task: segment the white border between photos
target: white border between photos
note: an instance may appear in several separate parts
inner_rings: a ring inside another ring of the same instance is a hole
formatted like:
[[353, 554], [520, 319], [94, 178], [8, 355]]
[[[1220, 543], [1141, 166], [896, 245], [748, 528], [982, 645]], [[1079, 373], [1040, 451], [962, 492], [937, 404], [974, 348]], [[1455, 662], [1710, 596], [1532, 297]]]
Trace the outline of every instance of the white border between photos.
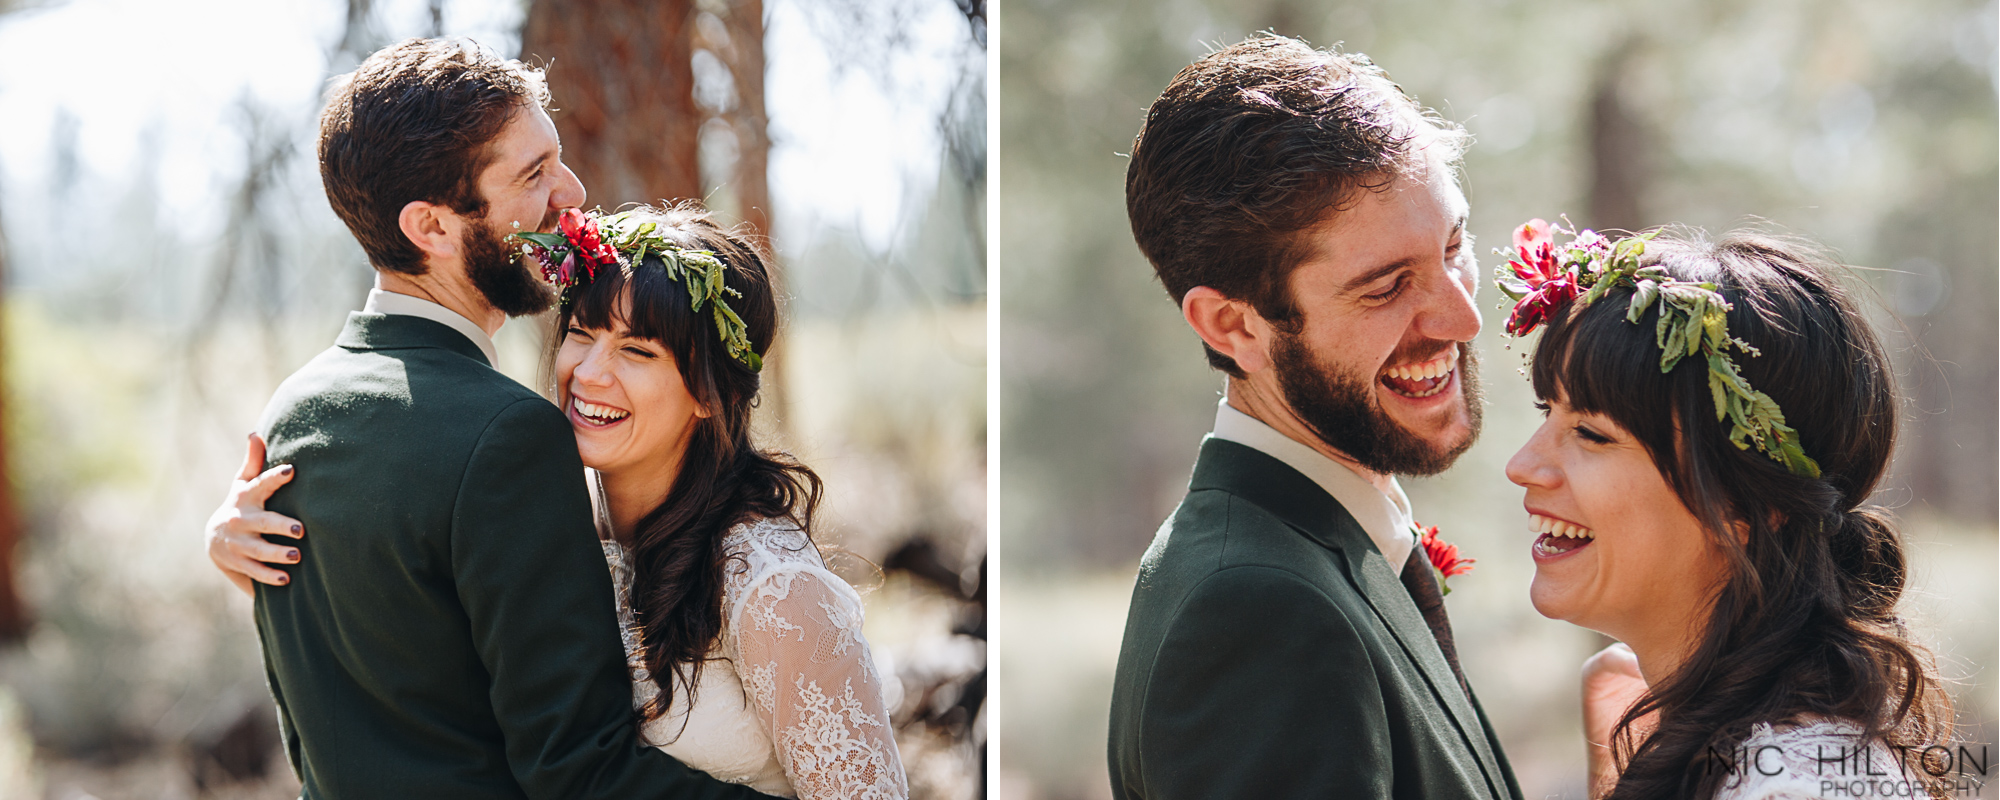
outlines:
[[1000, 554], [1001, 359], [1000, 198], [998, 165], [1001, 158], [999, 59], [1001, 37], [998, 2], [989, 0], [986, 7], [986, 170], [987, 174], [986, 221], [986, 509], [987, 562], [986, 591], [986, 656], [987, 668], [985, 709], [985, 797], [1000, 798], [999, 748], [1001, 727], [1000, 632], [999, 619], [1002, 561]]

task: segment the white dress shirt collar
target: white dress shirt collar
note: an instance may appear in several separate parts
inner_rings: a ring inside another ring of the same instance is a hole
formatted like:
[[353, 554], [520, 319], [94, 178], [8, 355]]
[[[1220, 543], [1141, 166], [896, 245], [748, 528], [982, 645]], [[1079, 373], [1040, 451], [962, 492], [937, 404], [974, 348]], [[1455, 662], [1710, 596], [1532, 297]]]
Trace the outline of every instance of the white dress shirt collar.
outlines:
[[1386, 493], [1347, 466], [1283, 434], [1261, 421], [1232, 407], [1225, 399], [1220, 403], [1211, 437], [1241, 444], [1276, 458], [1312, 480], [1329, 494], [1353, 516], [1389, 563], [1391, 570], [1400, 573], [1414, 545], [1412, 514], [1407, 496], [1393, 477], [1389, 477], [1389, 489]]
[[485, 331], [472, 321], [447, 307], [422, 298], [375, 288], [369, 292], [363, 312], [390, 315], [406, 315], [429, 319], [446, 325], [466, 336], [482, 351], [491, 367], [498, 368], [496, 348], [492, 339]]

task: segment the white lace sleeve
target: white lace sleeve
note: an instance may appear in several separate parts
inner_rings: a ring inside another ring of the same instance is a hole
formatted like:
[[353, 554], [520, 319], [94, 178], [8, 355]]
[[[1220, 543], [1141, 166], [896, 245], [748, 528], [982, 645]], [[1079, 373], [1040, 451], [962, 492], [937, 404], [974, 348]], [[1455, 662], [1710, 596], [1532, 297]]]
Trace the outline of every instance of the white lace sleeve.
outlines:
[[1758, 723], [1734, 754], [1733, 773], [1715, 795], [1715, 800], [1826, 800], [1853, 797], [1924, 797], [1924, 790], [1913, 775], [1902, 772], [1895, 756], [1879, 741], [1864, 746], [1859, 739], [1859, 727], [1845, 721], [1817, 719], [1779, 731], [1765, 723]]
[[862, 634], [862, 607], [858, 596], [847, 583], [825, 569], [816, 551], [799, 532], [782, 523], [768, 520], [737, 528], [725, 542], [725, 549], [742, 557], [725, 568], [725, 602], [739, 672], [759, 719], [767, 725], [781, 765], [800, 798], [906, 798], [909, 791], [885, 705], [882, 678], [877, 674]]

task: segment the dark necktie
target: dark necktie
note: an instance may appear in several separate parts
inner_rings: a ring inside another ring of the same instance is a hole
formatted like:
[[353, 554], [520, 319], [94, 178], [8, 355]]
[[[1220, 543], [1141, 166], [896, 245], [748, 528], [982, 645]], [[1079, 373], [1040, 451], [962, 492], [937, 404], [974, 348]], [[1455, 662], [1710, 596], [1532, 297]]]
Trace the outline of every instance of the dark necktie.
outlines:
[[1420, 544], [1414, 547], [1400, 574], [1401, 581], [1419, 610], [1467, 698], [1471, 699], [1471, 691], [1459, 664], [1443, 599], [1434, 570]]

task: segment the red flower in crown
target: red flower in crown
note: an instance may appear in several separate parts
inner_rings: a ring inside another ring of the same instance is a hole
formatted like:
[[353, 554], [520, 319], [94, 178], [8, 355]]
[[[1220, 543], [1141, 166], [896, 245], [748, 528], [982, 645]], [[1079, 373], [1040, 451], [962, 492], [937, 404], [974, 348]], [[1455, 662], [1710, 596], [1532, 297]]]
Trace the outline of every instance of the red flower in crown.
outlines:
[[1539, 218], [1530, 221], [1514, 231], [1515, 256], [1507, 266], [1531, 289], [1530, 293], [1516, 304], [1505, 326], [1506, 332], [1512, 336], [1523, 336], [1545, 322], [1554, 309], [1579, 295], [1580, 288], [1571, 275], [1562, 269], [1554, 253], [1551, 224]]
[[1458, 546], [1444, 542], [1438, 535], [1438, 529], [1434, 526], [1426, 528], [1420, 525], [1413, 525], [1419, 543], [1423, 548], [1431, 566], [1436, 570], [1442, 594], [1449, 594], [1450, 590], [1445, 579], [1470, 572], [1476, 559], [1460, 558]]
[[[561, 233], [575, 246], [575, 254], [580, 257], [590, 277], [594, 278], [598, 268], [616, 265], [616, 250], [603, 240], [597, 220], [574, 208], [569, 208], [560, 213], [558, 222]], [[566, 258], [562, 271], [566, 280], [572, 277], [571, 265]]]

